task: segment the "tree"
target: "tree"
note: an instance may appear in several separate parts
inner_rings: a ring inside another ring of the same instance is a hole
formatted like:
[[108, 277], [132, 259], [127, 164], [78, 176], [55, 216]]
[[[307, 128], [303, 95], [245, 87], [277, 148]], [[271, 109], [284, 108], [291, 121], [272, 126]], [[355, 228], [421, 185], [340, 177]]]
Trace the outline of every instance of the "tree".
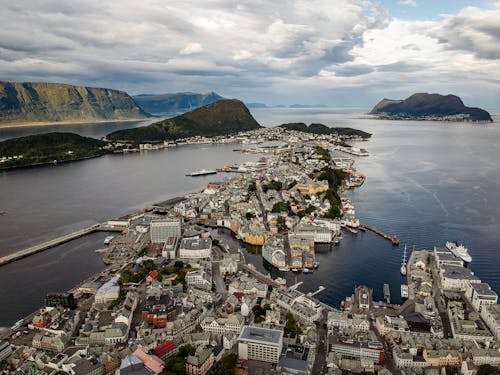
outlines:
[[298, 325], [292, 313], [288, 312], [286, 318], [285, 330], [285, 334], [291, 334], [289, 333], [297, 334], [301, 334], [302, 330]]
[[485, 365], [480, 365], [478, 370], [477, 375], [500, 375], [500, 370], [498, 367], [494, 367], [488, 364], [483, 364]]
[[276, 202], [273, 206], [271, 212], [276, 213], [287, 212], [287, 214], [289, 210], [287, 204], [284, 202]]

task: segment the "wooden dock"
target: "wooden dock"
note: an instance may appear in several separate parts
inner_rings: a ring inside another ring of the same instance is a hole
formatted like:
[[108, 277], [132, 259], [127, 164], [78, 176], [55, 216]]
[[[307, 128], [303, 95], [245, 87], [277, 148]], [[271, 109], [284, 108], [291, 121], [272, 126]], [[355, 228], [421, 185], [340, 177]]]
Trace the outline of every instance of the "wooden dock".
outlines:
[[0, 258], [0, 266], [5, 265], [32, 255], [49, 249], [62, 244], [70, 241], [98, 231], [117, 231], [122, 232], [124, 228], [108, 226], [104, 224], [96, 224], [89, 227], [56, 238], [28, 248], [21, 250], [15, 252]]
[[392, 242], [393, 245], [399, 245], [399, 239], [394, 235], [395, 236], [391, 236], [382, 231], [368, 225], [360, 224], [359, 228], [362, 230], [369, 230]]

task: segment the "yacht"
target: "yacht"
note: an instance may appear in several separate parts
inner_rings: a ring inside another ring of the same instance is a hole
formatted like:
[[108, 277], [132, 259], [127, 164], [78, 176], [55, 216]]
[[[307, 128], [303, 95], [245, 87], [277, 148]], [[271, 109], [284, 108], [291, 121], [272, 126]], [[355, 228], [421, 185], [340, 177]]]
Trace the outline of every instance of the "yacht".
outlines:
[[461, 258], [464, 262], [469, 263], [473, 260], [472, 259], [466, 247], [456, 241], [449, 242], [449, 240], [446, 244], [446, 248], [451, 251], [451, 253], [455, 255], [457, 257]]
[[405, 243], [404, 253], [402, 262], [400, 271], [402, 276], [406, 276], [407, 272], [407, 268], [406, 255], [407, 247]]

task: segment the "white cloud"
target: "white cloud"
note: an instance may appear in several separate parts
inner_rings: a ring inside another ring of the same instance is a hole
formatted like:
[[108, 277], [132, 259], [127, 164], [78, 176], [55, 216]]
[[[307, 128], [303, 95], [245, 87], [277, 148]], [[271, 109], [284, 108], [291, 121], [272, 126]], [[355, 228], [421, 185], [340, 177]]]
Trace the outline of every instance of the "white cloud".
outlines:
[[201, 53], [203, 50], [203, 48], [201, 44], [197, 43], [189, 43], [182, 49], [181, 49], [179, 53], [182, 55], [189, 55]]
[[416, 0], [401, 0], [400, 2], [399, 0], [399, 4], [407, 5], [409, 6], [416, 7], [417, 5], [417, 4]]
[[[26, 0], [4, 4], [0, 17], [0, 80], [41, 80], [113, 87], [134, 93], [196, 90], [203, 91], [217, 90], [226, 95], [245, 98], [254, 101], [280, 102], [276, 95], [295, 102], [323, 95], [325, 102], [332, 102], [336, 97], [333, 88], [338, 91], [358, 88], [366, 93], [377, 87], [377, 96], [388, 96], [380, 90], [403, 92], [449, 89], [455, 84], [458, 90], [477, 86], [480, 95], [482, 87], [499, 88], [500, 83], [491, 78], [491, 71], [499, 71], [500, 43], [500, 3], [490, 11], [471, 6], [456, 14], [447, 15], [436, 21], [417, 21], [393, 19], [379, 1], [361, 0], [310, 0], [244, 1], [237, 5], [231, 0], [160, 1], [156, 0], [108, 2], [93, 0], [70, 2]], [[407, 6], [417, 2], [405, 0]]]

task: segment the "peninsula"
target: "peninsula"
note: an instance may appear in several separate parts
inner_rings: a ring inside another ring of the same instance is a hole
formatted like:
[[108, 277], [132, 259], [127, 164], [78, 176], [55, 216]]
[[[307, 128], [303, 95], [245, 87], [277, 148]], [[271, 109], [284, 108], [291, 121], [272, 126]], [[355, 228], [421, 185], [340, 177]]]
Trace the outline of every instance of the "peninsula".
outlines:
[[35, 123], [39, 125], [55, 123], [87, 122], [140, 119], [147, 118], [151, 116], [142, 110], [127, 93], [111, 89], [87, 87], [56, 83], [28, 82], [0, 82], [0, 126], [14, 126], [29, 123]]
[[490, 122], [492, 122], [491, 115], [486, 111], [479, 108], [467, 107], [458, 96], [422, 93], [416, 93], [403, 100], [399, 100], [383, 99], [368, 113], [382, 119], [407, 120], [427, 120], [450, 121]]

